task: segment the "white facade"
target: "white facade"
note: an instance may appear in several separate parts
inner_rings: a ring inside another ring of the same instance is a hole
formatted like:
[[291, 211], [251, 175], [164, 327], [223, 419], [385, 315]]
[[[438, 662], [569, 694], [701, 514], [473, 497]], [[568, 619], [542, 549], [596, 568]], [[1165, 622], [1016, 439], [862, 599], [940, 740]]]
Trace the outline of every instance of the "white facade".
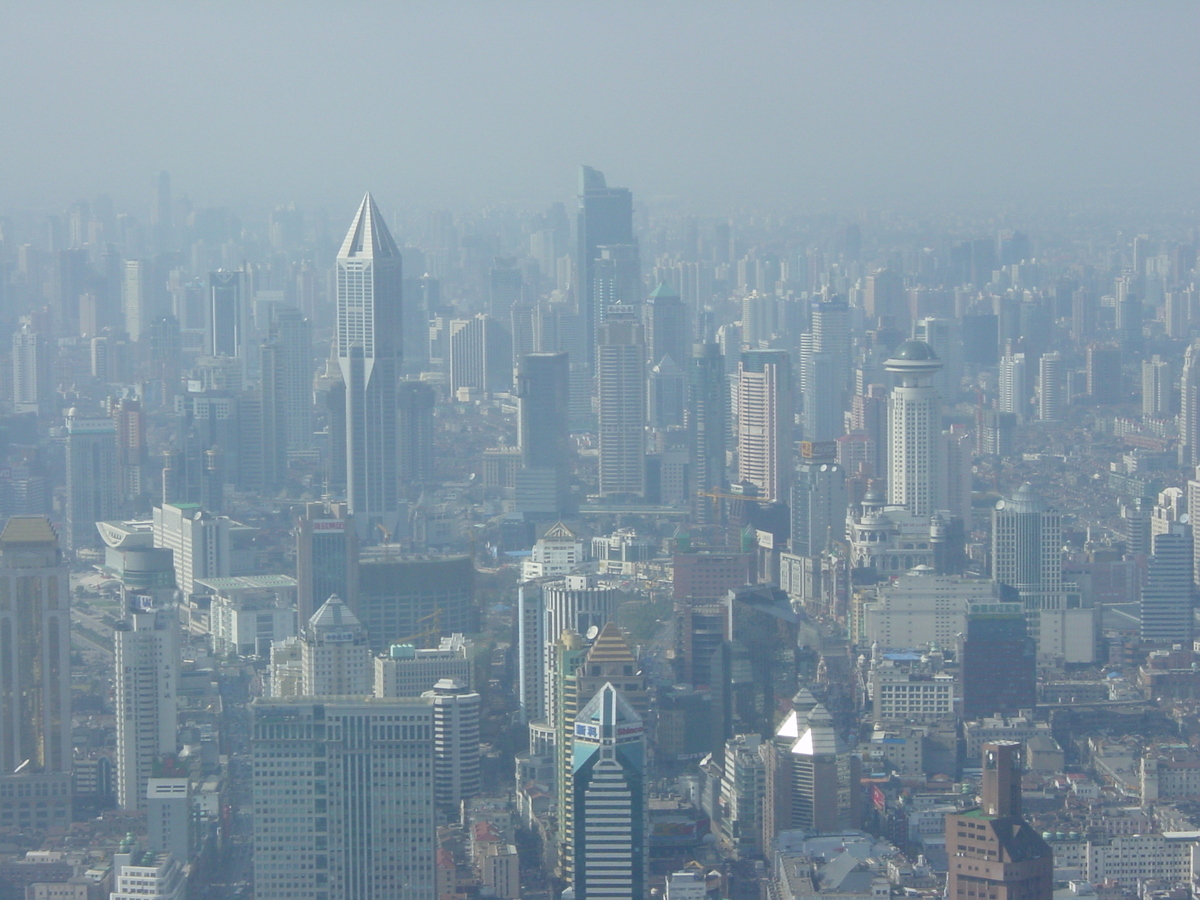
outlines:
[[944, 648], [953, 648], [959, 634], [965, 633], [968, 608], [971, 603], [998, 601], [998, 592], [995, 584], [987, 580], [955, 575], [938, 575], [928, 571], [918, 570], [901, 576], [890, 583], [879, 587], [876, 600], [863, 604], [864, 630], [863, 641], [884, 650], [913, 649], [935, 643]]
[[125, 627], [114, 629], [115, 683], [117, 800], [120, 807], [132, 811], [146, 808], [147, 789], [155, 764], [177, 750], [177, 683], [179, 663], [179, 625], [172, 611], [132, 612]]
[[142, 852], [136, 850], [114, 854], [113, 877], [113, 889], [109, 895], [109, 900], [185, 900], [187, 880], [181, 863], [167, 853]]
[[192, 847], [192, 802], [189, 779], [185, 778], [149, 778], [146, 791], [147, 809], [148, 843], [152, 851], [170, 853], [176, 861], [190, 863]]
[[739, 480], [751, 482], [758, 490], [758, 498], [767, 502], [787, 502], [789, 498], [791, 471], [794, 461], [792, 451], [792, 432], [795, 416], [792, 393], [790, 360], [786, 351], [753, 350], [744, 352], [740, 361], [736, 381], [738, 469]]
[[557, 523], [536, 542], [529, 557], [523, 561], [521, 577], [526, 581], [547, 577], [560, 577], [572, 573], [584, 560], [584, 543], [576, 534], [561, 523]]
[[458, 810], [462, 801], [478, 794], [480, 787], [480, 750], [479, 737], [480, 715], [480, 695], [468, 689], [466, 683], [447, 678], [438, 681], [432, 690], [421, 695], [431, 702], [433, 710], [435, 769], [435, 801], [445, 810]]
[[329, 900], [366, 900], [371, 897], [388, 897], [397, 900], [426, 900], [435, 893], [436, 822], [434, 800], [433, 713], [428, 701], [417, 699], [366, 699], [320, 698], [314, 701], [259, 700], [254, 703], [253, 761], [255, 896], [261, 900], [294, 900], [326, 894]]
[[229, 518], [205, 512], [198, 504], [164, 504], [153, 509], [154, 547], [172, 550], [176, 577], [176, 585], [185, 596], [196, 591], [195, 582], [199, 579], [229, 576], [231, 571], [231, 547], [230, 528], [233, 523]]
[[301, 692], [303, 696], [365, 696], [372, 694], [373, 684], [372, 658], [368, 642], [366, 629], [349, 608], [334, 594], [315, 612], [300, 635], [301, 666]]
[[918, 341], [907, 341], [898, 348], [894, 357], [886, 361], [885, 369], [897, 376], [897, 383], [889, 395], [888, 412], [888, 434], [889, 452], [887, 486], [889, 504], [906, 508], [917, 516], [928, 517], [943, 506], [938, 492], [942, 450], [941, 431], [941, 406], [937, 391], [931, 382], [932, 376], [943, 367], [928, 344]]
[[374, 657], [374, 694], [380, 697], [414, 697], [432, 689], [440, 679], [451, 678], [472, 686], [471, 659], [473, 644], [460, 633], [442, 637], [437, 648], [416, 648], [409, 645], [393, 645], [386, 656]]

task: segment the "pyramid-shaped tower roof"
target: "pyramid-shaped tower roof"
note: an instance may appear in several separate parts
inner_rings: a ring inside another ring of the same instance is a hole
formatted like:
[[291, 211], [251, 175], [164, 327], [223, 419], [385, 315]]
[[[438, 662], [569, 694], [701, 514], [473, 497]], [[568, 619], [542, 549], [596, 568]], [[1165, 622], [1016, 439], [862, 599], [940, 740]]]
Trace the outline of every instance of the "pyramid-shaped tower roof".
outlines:
[[586, 664], [620, 663], [637, 665], [637, 660], [624, 636], [615, 623], [610, 621], [604, 627], [586, 654]]
[[308, 623], [309, 629], [313, 631], [321, 630], [359, 628], [363, 627], [361, 622], [353, 612], [341, 599], [337, 594], [332, 594], [311, 617]]
[[548, 541], [555, 540], [573, 540], [577, 539], [578, 535], [560, 520], [546, 530], [543, 535], [543, 539]]
[[828, 756], [846, 752], [847, 748], [836, 732], [832, 716], [822, 704], [818, 703], [808, 715], [806, 727], [792, 748], [791, 754], [805, 756]]
[[371, 194], [367, 192], [363, 199], [338, 253], [338, 259], [362, 258], [371, 259], [399, 258], [401, 254]]
[[634, 708], [611, 682], [607, 682], [576, 716], [576, 722], [593, 723], [599, 725], [630, 725], [641, 724], [642, 720]]

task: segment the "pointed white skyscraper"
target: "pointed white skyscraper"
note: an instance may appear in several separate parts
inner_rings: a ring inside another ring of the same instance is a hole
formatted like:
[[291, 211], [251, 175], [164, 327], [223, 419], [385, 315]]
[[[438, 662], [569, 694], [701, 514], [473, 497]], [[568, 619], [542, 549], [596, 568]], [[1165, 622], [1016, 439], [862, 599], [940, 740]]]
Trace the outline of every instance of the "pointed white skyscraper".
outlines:
[[339, 365], [345, 385], [345, 462], [348, 505], [364, 538], [376, 535], [378, 524], [389, 532], [394, 532], [398, 503], [397, 380], [399, 376], [402, 341], [401, 329], [402, 265], [400, 252], [369, 192], [362, 201], [336, 259], [337, 347]]

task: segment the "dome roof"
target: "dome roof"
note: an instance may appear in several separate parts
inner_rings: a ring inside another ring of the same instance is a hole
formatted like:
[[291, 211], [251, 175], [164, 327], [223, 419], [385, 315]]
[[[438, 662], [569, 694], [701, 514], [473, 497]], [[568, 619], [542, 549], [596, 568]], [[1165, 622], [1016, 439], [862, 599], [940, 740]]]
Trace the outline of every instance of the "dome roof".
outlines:
[[892, 358], [901, 360], [922, 361], [938, 359], [932, 348], [927, 342], [912, 339], [904, 342], [898, 347]]

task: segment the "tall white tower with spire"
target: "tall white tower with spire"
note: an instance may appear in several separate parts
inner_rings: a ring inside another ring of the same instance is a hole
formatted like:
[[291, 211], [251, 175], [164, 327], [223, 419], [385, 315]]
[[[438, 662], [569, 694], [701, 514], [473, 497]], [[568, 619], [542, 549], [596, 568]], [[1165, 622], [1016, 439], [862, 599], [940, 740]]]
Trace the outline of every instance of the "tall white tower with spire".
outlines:
[[906, 508], [916, 516], [929, 517], [943, 505], [943, 498], [937, 497], [942, 458], [940, 399], [931, 379], [943, 367], [930, 345], [922, 341], [908, 340], [900, 345], [893, 356], [884, 362], [885, 370], [897, 376], [897, 382], [890, 395], [888, 411], [888, 441], [889, 451], [887, 489], [889, 504]]
[[345, 463], [348, 506], [364, 539], [376, 535], [377, 525], [392, 533], [398, 513], [398, 491], [397, 382], [400, 374], [401, 348], [402, 256], [369, 192], [364, 197], [336, 258], [337, 323], [336, 328], [338, 363], [345, 386]]

